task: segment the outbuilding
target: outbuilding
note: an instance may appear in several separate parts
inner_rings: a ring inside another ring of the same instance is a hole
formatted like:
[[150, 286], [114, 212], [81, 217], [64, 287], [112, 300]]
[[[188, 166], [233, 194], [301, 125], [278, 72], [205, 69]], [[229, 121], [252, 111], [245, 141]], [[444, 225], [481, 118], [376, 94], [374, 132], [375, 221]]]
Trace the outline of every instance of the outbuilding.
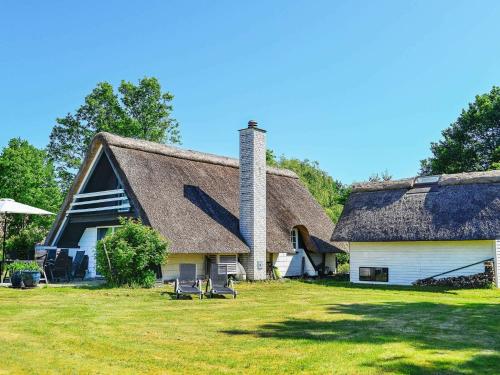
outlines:
[[484, 261], [494, 260], [495, 280], [499, 286], [500, 232], [500, 171], [481, 172], [421, 177], [401, 180], [359, 184], [354, 187], [332, 236], [333, 241], [348, 241], [350, 256], [350, 280], [355, 283], [375, 283], [408, 285], [419, 279], [431, 277], [445, 277], [476, 274], [484, 271]]

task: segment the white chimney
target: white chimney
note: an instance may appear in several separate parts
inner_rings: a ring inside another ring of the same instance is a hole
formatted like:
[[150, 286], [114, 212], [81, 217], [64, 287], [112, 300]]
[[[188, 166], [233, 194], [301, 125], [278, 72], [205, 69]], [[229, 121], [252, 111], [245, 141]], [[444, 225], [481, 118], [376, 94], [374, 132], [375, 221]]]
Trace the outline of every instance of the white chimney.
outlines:
[[265, 130], [259, 129], [256, 121], [250, 120], [247, 128], [240, 130], [240, 201], [239, 224], [240, 232], [250, 249], [250, 253], [243, 263], [247, 274], [247, 278], [251, 280], [264, 280], [266, 277], [266, 141]]

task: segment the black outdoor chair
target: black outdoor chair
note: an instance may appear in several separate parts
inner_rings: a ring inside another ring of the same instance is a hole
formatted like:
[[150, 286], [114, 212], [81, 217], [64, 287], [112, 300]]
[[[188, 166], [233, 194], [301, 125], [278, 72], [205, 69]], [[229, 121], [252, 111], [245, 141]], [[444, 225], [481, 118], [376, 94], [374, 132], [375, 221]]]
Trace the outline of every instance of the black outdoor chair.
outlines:
[[231, 295], [236, 299], [237, 293], [234, 289], [232, 280], [228, 279], [227, 265], [216, 264], [212, 264], [210, 268], [210, 277], [208, 281], [206, 289], [206, 293], [211, 297], [215, 295]]
[[89, 258], [88, 255], [83, 255], [82, 261], [81, 262], [78, 267], [74, 270], [73, 277], [74, 279], [79, 278], [83, 281], [87, 273], [88, 269]]
[[83, 261], [85, 255], [85, 251], [84, 250], [80, 250], [78, 251], [77, 251], [73, 261], [72, 263], [71, 278], [73, 279], [77, 277], [76, 275], [80, 268]]
[[55, 280], [59, 281], [64, 278], [68, 283], [70, 280], [72, 265], [72, 257], [68, 256], [69, 250], [67, 249], [61, 249], [55, 260], [53, 264], [49, 264], [48, 267], [51, 276], [51, 280]]
[[198, 295], [201, 300], [203, 297], [203, 293], [201, 289], [201, 281], [197, 279], [197, 273], [196, 264], [179, 264], [180, 273], [180, 277], [176, 279], [175, 284], [175, 288], [176, 298], [179, 299], [180, 295], [190, 295], [194, 294]]

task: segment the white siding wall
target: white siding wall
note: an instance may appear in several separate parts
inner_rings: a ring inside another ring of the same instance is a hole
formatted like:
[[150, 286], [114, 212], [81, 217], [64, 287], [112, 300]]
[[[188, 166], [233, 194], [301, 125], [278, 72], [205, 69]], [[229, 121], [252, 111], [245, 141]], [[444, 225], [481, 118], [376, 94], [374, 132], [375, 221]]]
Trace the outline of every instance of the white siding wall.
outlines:
[[500, 288], [500, 240], [496, 240], [494, 265], [495, 275], [495, 283], [498, 288]]
[[[422, 241], [420, 242], [391, 242], [369, 243], [354, 242], [350, 244], [350, 276], [351, 282], [360, 283], [371, 283], [359, 281], [359, 267], [389, 267], [389, 284], [409, 285], [416, 280], [428, 277], [473, 263], [481, 261], [494, 256], [495, 241]], [[444, 277], [475, 274], [484, 271], [484, 265], [480, 264], [443, 276]]]
[[335, 273], [336, 271], [336, 254], [334, 253], [328, 253], [326, 254], [325, 255], [325, 266], [328, 267], [327, 272], [331, 271], [331, 272]]
[[273, 265], [278, 268], [282, 276], [286, 277], [295, 276], [301, 276], [302, 264], [302, 258], [305, 258], [305, 273], [312, 276], [317, 274], [313, 266], [307, 257], [302, 249], [298, 249], [296, 253], [292, 254], [284, 253], [274, 254]]
[[85, 250], [85, 254], [88, 255], [89, 259], [88, 273], [88, 277], [92, 278], [96, 277], [96, 254], [97, 232], [97, 228], [86, 228], [78, 244], [80, 248], [78, 249], [73, 249], [73, 257], [77, 250]]
[[179, 275], [179, 265], [182, 263], [197, 264], [197, 273], [199, 278], [205, 278], [205, 254], [170, 254], [166, 264], [162, 265], [162, 272], [163, 280], [175, 280]]

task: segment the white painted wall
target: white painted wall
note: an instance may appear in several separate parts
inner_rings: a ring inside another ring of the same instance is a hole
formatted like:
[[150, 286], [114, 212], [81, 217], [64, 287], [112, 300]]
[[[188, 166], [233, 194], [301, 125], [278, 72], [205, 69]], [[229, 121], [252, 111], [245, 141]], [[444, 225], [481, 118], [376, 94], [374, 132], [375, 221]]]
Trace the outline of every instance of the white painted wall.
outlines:
[[[494, 257], [495, 249], [495, 241], [483, 240], [485, 241], [429, 241], [407, 242], [351, 242], [350, 247], [350, 281], [356, 283], [372, 283], [359, 281], [359, 267], [389, 267], [389, 282], [379, 284], [388, 284], [409, 285], [414, 281], [490, 258]], [[443, 276], [446, 277], [464, 275], [470, 275], [484, 271], [484, 265], [480, 264]]]
[[328, 269], [325, 271], [335, 273], [336, 271], [336, 254], [334, 253], [328, 253], [326, 254], [325, 255], [325, 265]]
[[197, 266], [197, 274], [200, 279], [205, 278], [205, 254], [169, 254], [166, 264], [162, 265], [162, 272], [163, 280], [168, 281], [175, 280], [179, 275], [179, 266], [181, 263], [196, 264]]
[[273, 259], [273, 265], [278, 268], [280, 272], [283, 277], [301, 276], [302, 264], [302, 258], [305, 258], [305, 273], [311, 276], [313, 276], [317, 274], [313, 266], [305, 254], [303, 249], [298, 249], [295, 254], [282, 253], [274, 254]]
[[96, 254], [97, 232], [97, 228], [86, 228], [78, 244], [80, 248], [78, 249], [72, 249], [76, 254], [76, 250], [84, 250], [86, 255], [89, 257], [88, 276], [90, 278], [95, 278], [97, 274], [96, 271]]
[[495, 246], [494, 268], [495, 274], [495, 284], [499, 289], [500, 287], [500, 239], [499, 239], [495, 241], [496, 245]]

